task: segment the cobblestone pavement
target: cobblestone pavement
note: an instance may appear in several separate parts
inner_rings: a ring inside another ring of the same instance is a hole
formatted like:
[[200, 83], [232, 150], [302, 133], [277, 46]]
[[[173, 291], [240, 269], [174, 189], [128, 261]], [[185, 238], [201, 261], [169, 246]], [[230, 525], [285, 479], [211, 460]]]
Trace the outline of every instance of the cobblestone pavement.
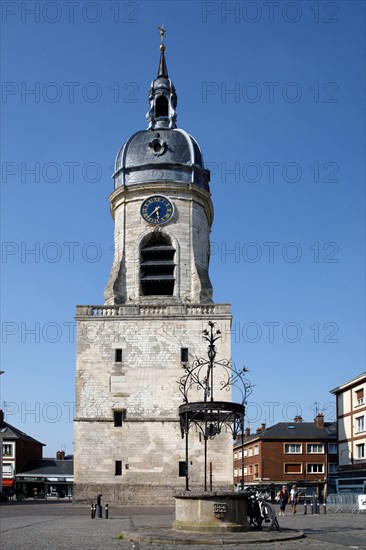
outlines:
[[[112, 549], [127, 550], [167, 550], [171, 548], [178, 550], [190, 548], [197, 550], [215, 550], [222, 549], [223, 545], [219, 543], [212, 545], [196, 544], [188, 546], [184, 544], [150, 544], [146, 542], [134, 542], [116, 539], [122, 531], [142, 533], [147, 528], [163, 534], [169, 529], [174, 517], [174, 507], [141, 507], [123, 506], [110, 508], [109, 519], [91, 519], [89, 506], [60, 502], [36, 502], [32, 501], [22, 503], [8, 503], [0, 506], [1, 526], [0, 530], [1, 542], [1, 550], [108, 550]], [[282, 529], [292, 529], [305, 531], [306, 538], [288, 541], [261, 542], [262, 534], [257, 532], [248, 547], [259, 546], [260, 550], [276, 549], [307, 550], [337, 550], [343, 548], [366, 549], [365, 529], [366, 525], [366, 514], [352, 514], [348, 513], [307, 516], [299, 512], [296, 516], [289, 515], [279, 519]], [[238, 544], [232, 544], [227, 548], [239, 548], [246, 535], [238, 535]]]

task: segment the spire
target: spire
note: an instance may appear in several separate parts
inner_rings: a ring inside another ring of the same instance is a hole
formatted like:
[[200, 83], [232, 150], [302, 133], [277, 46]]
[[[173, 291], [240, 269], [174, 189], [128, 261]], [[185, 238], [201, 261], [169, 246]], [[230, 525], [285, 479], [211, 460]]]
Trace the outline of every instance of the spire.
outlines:
[[168, 73], [165, 58], [165, 53], [164, 55], [165, 49], [164, 40], [166, 32], [163, 25], [160, 26], [162, 27], [158, 27], [160, 34], [161, 39], [160, 50], [161, 54], [160, 55], [160, 59], [158, 71], [157, 78], [163, 77], [168, 78]]
[[162, 128], [176, 128], [176, 112], [177, 98], [174, 86], [168, 76], [168, 72], [165, 57], [165, 48], [164, 39], [166, 34], [166, 30], [162, 24], [159, 28], [161, 42], [160, 47], [160, 57], [157, 77], [152, 83], [149, 93], [149, 110], [146, 116], [149, 123], [149, 129]]

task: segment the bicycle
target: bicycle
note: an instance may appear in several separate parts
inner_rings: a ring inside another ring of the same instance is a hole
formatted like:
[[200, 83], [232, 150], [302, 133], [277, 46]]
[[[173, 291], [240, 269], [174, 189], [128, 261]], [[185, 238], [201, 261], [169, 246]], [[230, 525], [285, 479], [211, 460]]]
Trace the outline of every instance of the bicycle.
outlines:
[[247, 514], [249, 523], [252, 528], [269, 531], [275, 528], [280, 532], [280, 527], [276, 515], [276, 513], [271, 503], [266, 500], [270, 497], [267, 493], [256, 491], [248, 492], [248, 507]]

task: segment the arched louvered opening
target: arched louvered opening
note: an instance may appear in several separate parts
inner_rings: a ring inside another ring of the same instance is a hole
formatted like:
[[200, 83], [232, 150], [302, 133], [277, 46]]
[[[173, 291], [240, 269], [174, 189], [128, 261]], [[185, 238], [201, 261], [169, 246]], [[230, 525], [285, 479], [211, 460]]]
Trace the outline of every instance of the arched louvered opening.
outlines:
[[156, 100], [155, 109], [155, 118], [163, 117], [167, 117], [168, 115], [168, 99], [164, 96], [158, 96]]
[[170, 240], [167, 236], [161, 235], [154, 235], [147, 243], [143, 244], [140, 250], [140, 271], [141, 291], [143, 296], [160, 295], [173, 295], [175, 280], [174, 274], [175, 264], [175, 249], [172, 245]]

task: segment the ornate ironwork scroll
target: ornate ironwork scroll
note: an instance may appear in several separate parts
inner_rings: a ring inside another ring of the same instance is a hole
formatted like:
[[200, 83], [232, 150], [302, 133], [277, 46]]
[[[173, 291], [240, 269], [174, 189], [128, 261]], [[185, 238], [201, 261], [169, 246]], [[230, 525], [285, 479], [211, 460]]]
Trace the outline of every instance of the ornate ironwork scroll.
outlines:
[[[183, 403], [179, 408], [181, 434], [186, 444], [186, 490], [189, 490], [188, 466], [189, 462], [189, 432], [193, 426], [204, 437], [204, 490], [207, 491], [207, 442], [209, 438], [213, 438], [221, 432], [224, 428], [231, 432], [234, 440], [240, 435], [243, 443], [245, 407], [248, 398], [252, 391], [252, 386], [249, 380], [245, 379], [247, 368], [237, 369], [233, 361], [224, 359], [216, 360], [217, 353], [216, 342], [221, 338], [221, 334], [215, 323], [209, 321], [208, 328], [203, 331], [203, 337], [208, 343], [207, 358], [196, 358], [191, 365], [187, 364], [183, 365], [184, 373], [179, 382], [179, 388], [183, 398]], [[241, 402], [228, 401], [224, 399], [226, 392], [231, 392], [234, 387], [241, 396]], [[242, 476], [244, 471], [242, 458]], [[218, 395], [221, 400], [215, 400]], [[242, 447], [242, 457], [245, 455]]]

